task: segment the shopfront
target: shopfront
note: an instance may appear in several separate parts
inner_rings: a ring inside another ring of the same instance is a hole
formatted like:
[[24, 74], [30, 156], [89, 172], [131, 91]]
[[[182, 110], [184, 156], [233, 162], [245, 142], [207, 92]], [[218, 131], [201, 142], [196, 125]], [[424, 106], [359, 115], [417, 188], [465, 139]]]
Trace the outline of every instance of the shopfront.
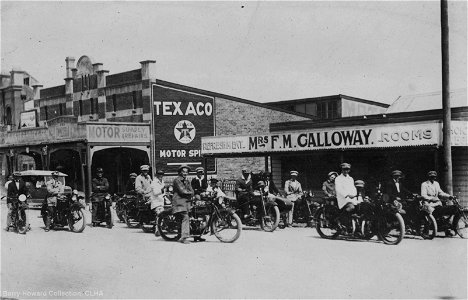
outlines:
[[[24, 129], [0, 133], [0, 159], [2, 163], [2, 180], [7, 175], [17, 170], [30, 169], [54, 170], [58, 169], [68, 175], [66, 184], [76, 189], [90, 193], [89, 187], [96, 168], [101, 166], [105, 171], [105, 175], [109, 180], [112, 192], [120, 192], [124, 190], [129, 173], [138, 171], [140, 164], [149, 163], [150, 151], [150, 127], [148, 123], [126, 123], [78, 122], [74, 116], [64, 116], [48, 121], [46, 127]], [[24, 161], [31, 162], [25, 165]]]
[[[265, 156], [267, 162], [266, 167], [272, 171], [274, 182], [283, 187], [290, 170], [296, 170], [300, 173], [299, 178], [304, 188], [319, 191], [329, 171], [338, 171], [341, 162], [349, 162], [352, 166], [352, 176], [356, 179], [361, 179], [368, 183], [368, 190], [374, 190], [378, 184], [390, 179], [391, 170], [399, 169], [404, 172], [407, 186], [416, 193], [419, 193], [420, 183], [424, 181], [428, 170], [438, 170], [442, 175], [442, 124], [436, 120], [425, 120], [427, 121], [391, 123], [376, 122], [370, 125], [360, 125], [322, 126], [322, 128], [314, 128], [289, 131], [281, 130], [263, 135], [237, 136], [219, 136], [202, 138], [202, 156], [210, 157]], [[463, 120], [452, 121], [452, 144], [454, 183], [454, 193], [465, 199], [468, 195], [466, 187], [468, 175], [462, 168], [466, 165], [468, 144], [466, 138], [467, 122]]]

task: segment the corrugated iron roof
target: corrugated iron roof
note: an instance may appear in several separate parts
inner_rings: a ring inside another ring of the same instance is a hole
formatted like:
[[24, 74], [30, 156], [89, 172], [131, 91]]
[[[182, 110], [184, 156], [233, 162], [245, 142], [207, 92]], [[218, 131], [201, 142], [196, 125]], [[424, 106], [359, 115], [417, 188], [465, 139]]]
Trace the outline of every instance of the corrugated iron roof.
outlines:
[[[429, 93], [420, 94], [401, 96], [395, 100], [386, 111], [386, 113], [408, 112], [411, 111], [422, 111], [427, 110], [442, 109], [442, 91]], [[468, 107], [467, 89], [458, 89], [450, 92], [451, 107]]]

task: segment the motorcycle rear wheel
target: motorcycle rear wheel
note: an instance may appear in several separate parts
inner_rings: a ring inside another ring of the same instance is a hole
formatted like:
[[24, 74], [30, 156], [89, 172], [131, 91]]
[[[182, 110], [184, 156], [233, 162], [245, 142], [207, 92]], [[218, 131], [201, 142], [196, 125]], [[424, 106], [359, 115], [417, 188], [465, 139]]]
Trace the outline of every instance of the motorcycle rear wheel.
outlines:
[[224, 210], [220, 210], [218, 214], [214, 215], [211, 225], [212, 232], [214, 232], [214, 235], [222, 242], [231, 243], [237, 240], [240, 236], [242, 229], [242, 223], [238, 215], [234, 213]]
[[68, 225], [71, 231], [77, 233], [82, 233], [86, 226], [86, 221], [84, 213], [84, 209], [72, 209], [70, 213], [68, 220]]
[[396, 245], [400, 243], [404, 236], [405, 232], [405, 227], [404, 222], [402, 216], [398, 213], [394, 213], [388, 212], [379, 217], [378, 224], [378, 235], [381, 240], [386, 244], [391, 245]]
[[334, 239], [338, 237], [339, 233], [339, 232], [336, 227], [332, 224], [332, 218], [334, 218], [335, 214], [328, 214], [324, 208], [321, 208], [317, 211], [316, 216], [316, 229], [320, 237], [327, 239]]
[[420, 223], [420, 225], [418, 229], [419, 234], [425, 239], [432, 240], [436, 235], [438, 230], [437, 225], [437, 223], [433, 215], [429, 214], [431, 215], [425, 215], [421, 218]]
[[140, 226], [143, 231], [143, 232], [148, 233], [154, 233], [155, 231], [155, 226], [150, 224], [151, 225], [144, 224], [140, 224]]
[[123, 214], [124, 219], [126, 224], [129, 228], [137, 228], [139, 226], [139, 222], [131, 217], [129, 215], [128, 210], [125, 210]]
[[[24, 210], [21, 210], [16, 213], [18, 214], [15, 221], [16, 221], [16, 226], [18, 233], [22, 234], [26, 234], [28, 227], [27, 222], [28, 224], [26, 214]], [[20, 213], [21, 215], [21, 220], [20, 217]]]
[[181, 222], [173, 214], [166, 212], [161, 212], [158, 218], [157, 229], [159, 232], [162, 238], [167, 241], [175, 241], [179, 239], [181, 235], [180, 230]]
[[462, 211], [460, 217], [456, 220], [455, 224], [456, 226], [455, 230], [458, 235], [462, 238], [467, 239], [468, 237], [468, 212], [464, 211]]
[[374, 226], [374, 222], [370, 220], [363, 220], [361, 223], [361, 228], [362, 238], [368, 240], [369, 240], [375, 236], [376, 235]]
[[263, 230], [267, 232], [272, 232], [278, 227], [280, 216], [279, 210], [277, 206], [269, 206], [265, 207], [266, 211], [266, 215], [261, 217], [260, 225], [262, 229]]

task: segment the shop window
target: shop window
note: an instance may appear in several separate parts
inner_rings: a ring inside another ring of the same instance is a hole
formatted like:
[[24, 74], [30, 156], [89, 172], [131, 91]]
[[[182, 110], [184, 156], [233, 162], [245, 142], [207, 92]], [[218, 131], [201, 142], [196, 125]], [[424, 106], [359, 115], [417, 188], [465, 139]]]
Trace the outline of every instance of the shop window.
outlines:
[[116, 112], [117, 110], [117, 103], [116, 94], [114, 94], [112, 95], [113, 111]]
[[137, 93], [138, 92], [134, 91], [132, 93], [132, 99], [133, 109], [136, 109], [137, 107]]
[[306, 112], [306, 104], [296, 104], [295, 109], [296, 112], [303, 113], [305, 114]]

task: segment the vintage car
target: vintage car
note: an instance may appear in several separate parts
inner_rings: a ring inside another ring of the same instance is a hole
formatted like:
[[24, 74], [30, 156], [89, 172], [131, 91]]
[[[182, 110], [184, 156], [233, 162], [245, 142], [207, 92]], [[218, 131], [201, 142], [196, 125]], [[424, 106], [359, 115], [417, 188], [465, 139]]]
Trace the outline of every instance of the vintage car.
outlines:
[[[47, 195], [47, 189], [46, 184], [52, 177], [52, 171], [44, 170], [28, 170], [24, 171], [20, 171], [21, 176], [22, 180], [26, 183], [30, 196], [28, 203], [30, 208], [41, 208], [43, 202]], [[58, 180], [62, 182], [65, 185], [65, 178], [67, 174], [59, 172]], [[66, 185], [63, 192], [67, 195], [72, 193], [72, 188]], [[84, 199], [84, 193], [82, 192], [78, 192], [78, 198]], [[84, 200], [81, 200], [82, 201], [84, 204]]]

